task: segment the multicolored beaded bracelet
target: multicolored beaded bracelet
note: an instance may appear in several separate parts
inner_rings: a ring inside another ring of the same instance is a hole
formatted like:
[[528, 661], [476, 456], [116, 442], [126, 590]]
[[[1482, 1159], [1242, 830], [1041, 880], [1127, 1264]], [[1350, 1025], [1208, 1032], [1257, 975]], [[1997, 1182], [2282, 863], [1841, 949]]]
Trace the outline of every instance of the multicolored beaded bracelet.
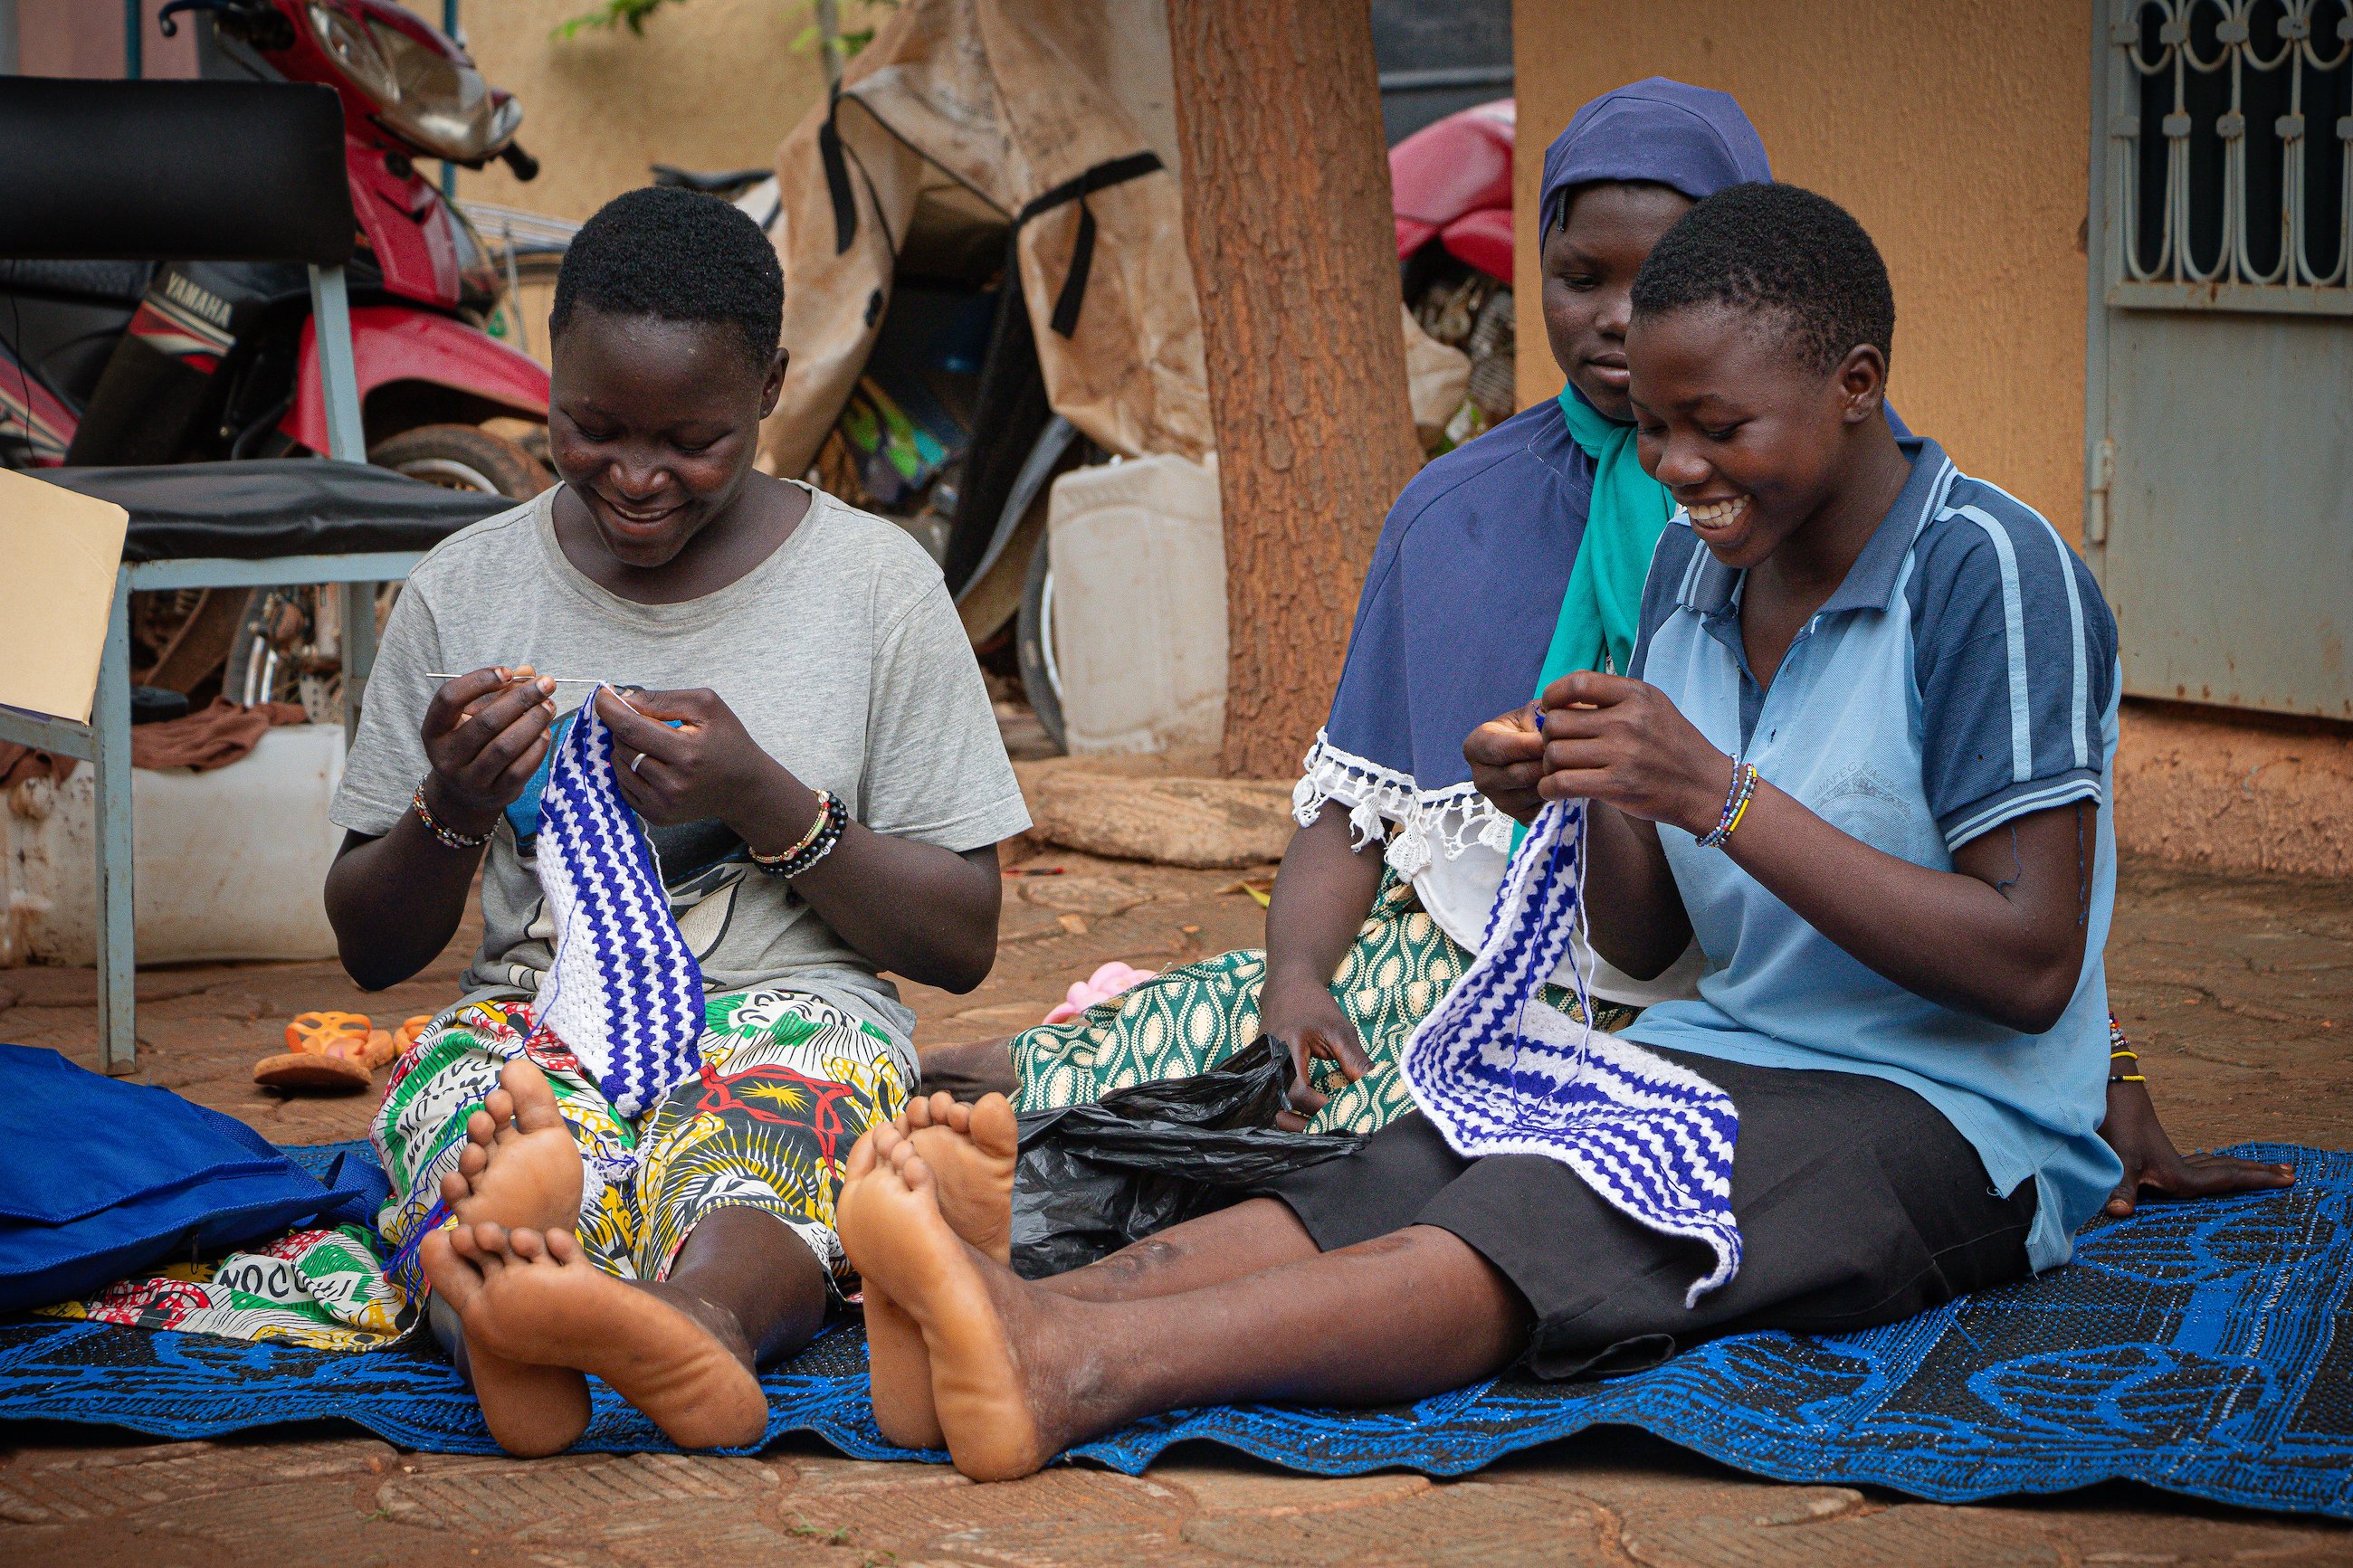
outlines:
[[463, 835], [446, 826], [434, 816], [427, 803], [422, 781], [412, 796], [411, 805], [428, 831], [446, 847], [459, 850], [479, 849], [489, 842], [491, 834], [487, 832], [478, 837]]
[[1719, 822], [1712, 831], [1697, 840], [1697, 847], [1704, 848], [1719, 848], [1726, 842], [1738, 825], [1759, 781], [1758, 772], [1755, 766], [1735, 758], [1731, 787]]
[[830, 791], [818, 791], [818, 813], [799, 842], [785, 852], [770, 857], [755, 850], [748, 851], [756, 868], [764, 873], [789, 879], [807, 873], [829, 854], [845, 831], [849, 819], [847, 808]]

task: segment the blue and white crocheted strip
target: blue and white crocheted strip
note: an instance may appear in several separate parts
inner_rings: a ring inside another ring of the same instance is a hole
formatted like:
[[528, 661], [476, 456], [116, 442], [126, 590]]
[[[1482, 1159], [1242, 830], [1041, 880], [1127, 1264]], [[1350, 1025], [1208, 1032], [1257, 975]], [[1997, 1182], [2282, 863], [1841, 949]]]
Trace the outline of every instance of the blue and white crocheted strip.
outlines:
[[554, 961], [542, 992], [535, 1021], [575, 1056], [617, 1111], [630, 1119], [640, 1115], [674, 1085], [700, 1072], [703, 1011], [702, 974], [672, 915], [656, 857], [635, 812], [618, 793], [614, 772], [612, 738], [590, 698], [558, 743], [543, 795], [536, 855], [539, 878], [556, 936]]
[[[1738, 1117], [1732, 1100], [1698, 1074], [1571, 1018], [1540, 999], [1581, 916], [1585, 809], [1582, 801], [1548, 803], [1509, 865], [1478, 954], [1463, 976], [1412, 1033], [1399, 1060], [1400, 1076], [1416, 1103], [1463, 1158], [1530, 1153], [1564, 1163], [1611, 1205], [1648, 1228], [1704, 1242], [1715, 1254], [1715, 1267], [1686, 1290], [1685, 1307], [1735, 1277], [1742, 1243], [1729, 1197]], [[1580, 974], [1578, 1002], [1590, 1016]]]

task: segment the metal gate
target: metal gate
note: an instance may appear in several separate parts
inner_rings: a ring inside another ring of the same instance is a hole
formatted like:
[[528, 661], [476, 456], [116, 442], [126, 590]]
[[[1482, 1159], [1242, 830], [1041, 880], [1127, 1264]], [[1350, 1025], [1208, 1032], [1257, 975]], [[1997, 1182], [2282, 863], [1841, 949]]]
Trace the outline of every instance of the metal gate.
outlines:
[[2086, 554], [2120, 620], [2127, 694], [2353, 719], [2353, 677], [2346, 659], [2353, 596], [2353, 0], [2094, 0], [2086, 426]]

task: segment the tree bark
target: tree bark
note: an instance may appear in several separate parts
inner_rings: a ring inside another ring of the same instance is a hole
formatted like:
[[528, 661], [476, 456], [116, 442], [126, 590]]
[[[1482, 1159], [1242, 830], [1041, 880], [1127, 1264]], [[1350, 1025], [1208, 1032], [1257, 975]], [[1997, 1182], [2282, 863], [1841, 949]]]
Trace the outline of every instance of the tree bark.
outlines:
[[1293, 777], [1329, 708], [1365, 570], [1384, 514], [1420, 462], [1408, 401], [1388, 171], [1368, 10], [1363, 0], [1168, 0], [1178, 127], [1183, 148], [1187, 245], [1200, 300], [1210, 409], [1218, 444], [1227, 563], [1229, 673], [1223, 744], [1225, 771], [1244, 776]]

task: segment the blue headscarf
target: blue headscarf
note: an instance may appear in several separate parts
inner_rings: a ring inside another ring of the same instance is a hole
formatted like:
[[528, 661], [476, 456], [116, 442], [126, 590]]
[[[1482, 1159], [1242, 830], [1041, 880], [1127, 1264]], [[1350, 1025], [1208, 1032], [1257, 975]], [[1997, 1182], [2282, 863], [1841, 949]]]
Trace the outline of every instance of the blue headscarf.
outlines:
[[[1398, 824], [1389, 859], [1410, 878], [1440, 849], [1452, 856], [1474, 839], [1508, 852], [1512, 826], [1475, 794], [1461, 748], [1474, 727], [1529, 700], [1557, 625], [1594, 496], [1597, 461], [1576, 439], [1561, 405], [1546, 401], [1423, 468], [1388, 513], [1365, 585], [1334, 707], [1295, 797], [1298, 813], [1308, 819], [1328, 798], [1348, 805], [1360, 838]], [[1697, 201], [1728, 185], [1772, 177], [1760, 138], [1730, 96], [1655, 77], [1610, 92], [1585, 106], [1546, 153], [1539, 212], [1548, 226], [1568, 188], [1597, 180], [1665, 184]]]

